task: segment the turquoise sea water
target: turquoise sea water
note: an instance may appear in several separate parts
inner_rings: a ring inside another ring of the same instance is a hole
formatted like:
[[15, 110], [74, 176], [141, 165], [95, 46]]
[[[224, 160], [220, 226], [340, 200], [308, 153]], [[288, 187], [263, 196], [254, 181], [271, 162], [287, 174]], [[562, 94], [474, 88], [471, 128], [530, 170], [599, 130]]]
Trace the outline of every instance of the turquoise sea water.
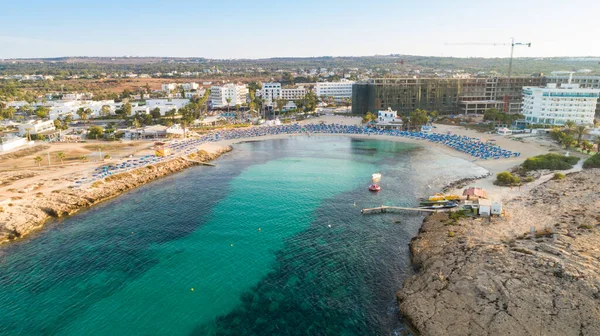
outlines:
[[[417, 197], [434, 191], [449, 180], [483, 174], [482, 170], [468, 162], [443, 155], [421, 146], [395, 142], [326, 137], [295, 137], [290, 139], [245, 143], [236, 146], [233, 153], [218, 160], [217, 168], [197, 167], [154, 182], [71, 217], [53, 222], [31, 239], [0, 248], [0, 335], [7, 335], [300, 335], [370, 335], [391, 334], [404, 328], [395, 307], [394, 293], [411, 270], [407, 244], [419, 228], [422, 217], [413, 215], [360, 215], [360, 208], [382, 205], [415, 205]], [[366, 190], [373, 172], [383, 173], [382, 192], [374, 194]]]

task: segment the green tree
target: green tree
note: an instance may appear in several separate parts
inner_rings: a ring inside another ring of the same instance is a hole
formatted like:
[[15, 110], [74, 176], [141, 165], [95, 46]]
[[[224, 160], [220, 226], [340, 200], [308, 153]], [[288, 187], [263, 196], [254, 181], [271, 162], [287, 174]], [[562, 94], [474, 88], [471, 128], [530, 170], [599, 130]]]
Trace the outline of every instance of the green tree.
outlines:
[[107, 117], [109, 116], [111, 111], [110, 110], [110, 106], [108, 105], [104, 105], [101, 107], [100, 114], [103, 117]]
[[177, 114], [177, 110], [176, 109], [172, 109], [164, 113], [166, 117], [171, 117], [171, 126], [174, 123], [175, 119], [175, 115]]
[[596, 135], [594, 138], [593, 142], [597, 147], [596, 146], [597, 152], [599, 152], [600, 154], [600, 135]]
[[33, 112], [33, 107], [32, 109], [31, 105], [28, 104], [23, 106], [20, 109], [21, 111], [26, 113], [27, 115], [31, 115]]
[[95, 126], [93, 126], [89, 127], [88, 131], [87, 138], [92, 139], [98, 139], [102, 137], [104, 133], [104, 129], [102, 127], [93, 125]]
[[40, 156], [36, 156], [35, 158], [34, 156], [34, 162], [38, 164], [38, 167], [42, 166], [41, 165], [42, 158]]
[[483, 119], [487, 121], [492, 121], [495, 123], [498, 118], [498, 116], [500, 112], [495, 108], [490, 108], [484, 112], [484, 115]]
[[363, 123], [369, 123], [369, 122], [377, 120], [377, 115], [373, 113], [369, 112], [367, 112], [363, 117]]
[[61, 164], [63, 164], [63, 159], [64, 161], [65, 156], [64, 152], [57, 152], [57, 154], [56, 155], [59, 160], [60, 160]]
[[438, 111], [435, 111], [435, 110], [428, 113], [429, 121], [429, 122], [433, 123], [438, 119], [439, 115]]
[[583, 136], [588, 133], [588, 129], [586, 125], [577, 125], [575, 129], [575, 133], [577, 136], [577, 146], [580, 146]]
[[287, 102], [285, 99], [276, 99], [275, 102], [277, 109], [279, 112], [280, 115]]
[[593, 148], [593, 144], [589, 141], [585, 140], [583, 142], [582, 140], [581, 146], [582, 150], [586, 151], [589, 154]]
[[39, 106], [35, 111], [36, 116], [41, 119], [47, 118], [50, 111], [50, 109], [44, 106]]
[[13, 119], [16, 112], [17, 112], [15, 108], [11, 106], [2, 110], [3, 117], [7, 119]]
[[87, 156], [82, 156], [81, 155], [80, 160], [85, 163], [87, 160]]
[[140, 122], [137, 117], [134, 117], [132, 121], [132, 127], [137, 128], [139, 128], [141, 126]]
[[567, 132], [571, 132], [575, 129], [576, 125], [576, 123], [575, 122], [571, 120], [567, 120], [564, 124], [564, 126]]
[[318, 104], [318, 99], [317, 95], [313, 91], [309, 91], [304, 97], [304, 101], [305, 111], [310, 112], [314, 112]]
[[130, 116], [132, 112], [132, 106], [131, 104], [127, 102], [128, 103], [123, 104], [122, 108], [122, 112], [124, 116], [124, 118]]
[[158, 106], [150, 111], [151, 117], [154, 119], [159, 119], [161, 116], [160, 109]]
[[226, 98], [227, 106], [227, 111], [229, 115], [230, 108], [230, 104], [232, 100], [230, 97], [228, 97]]
[[89, 116], [90, 116], [92, 111], [88, 108], [86, 108], [80, 107], [76, 112], [80, 119], [84, 121], [87, 121]]
[[122, 92], [120, 96], [121, 100], [122, 99], [130, 98], [131, 96], [131, 91], [129, 89], [125, 88]]
[[410, 122], [413, 127], [419, 127], [427, 123], [428, 120], [427, 111], [425, 110], [416, 109], [415, 111], [411, 112], [410, 117]]
[[559, 139], [559, 143], [563, 146], [564, 146], [566, 150], [569, 150], [575, 141], [574, 137], [572, 135], [563, 132], [560, 137]]
[[151, 125], [153, 123], [153, 119], [152, 115], [145, 113], [141, 115], [141, 120], [142, 124], [147, 125]]

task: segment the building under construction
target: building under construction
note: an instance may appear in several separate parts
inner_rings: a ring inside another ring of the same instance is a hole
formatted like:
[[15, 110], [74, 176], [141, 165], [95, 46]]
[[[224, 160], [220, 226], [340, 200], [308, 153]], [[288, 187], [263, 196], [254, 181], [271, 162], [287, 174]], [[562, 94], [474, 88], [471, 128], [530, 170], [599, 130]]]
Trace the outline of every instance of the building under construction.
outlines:
[[481, 114], [486, 110], [490, 108], [504, 109], [505, 97], [508, 88], [508, 112], [517, 113], [521, 112], [522, 90], [523, 86], [545, 86], [547, 77], [539, 76], [525, 76], [521, 77], [511, 77], [509, 86], [506, 77], [472, 78], [465, 79], [457, 78], [387, 78], [369, 79], [368, 81], [354, 84], [352, 92], [352, 114], [364, 114], [390, 108], [401, 114], [407, 115], [416, 109], [435, 110], [442, 114]]

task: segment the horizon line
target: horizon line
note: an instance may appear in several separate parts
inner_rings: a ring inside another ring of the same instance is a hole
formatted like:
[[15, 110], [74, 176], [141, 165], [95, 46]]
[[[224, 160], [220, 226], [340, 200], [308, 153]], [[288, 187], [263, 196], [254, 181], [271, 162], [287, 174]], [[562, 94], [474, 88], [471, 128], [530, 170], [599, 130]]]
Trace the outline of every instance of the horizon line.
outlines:
[[[252, 60], [256, 61], [260, 60], [283, 59], [303, 59], [326, 58], [358, 58], [381, 57], [394, 57], [398, 58], [405, 57], [449, 58], [464, 59], [510, 59], [510, 57], [494, 57], [472, 56], [466, 56], [462, 57], [456, 56], [444, 56], [422, 55], [400, 54], [376, 54], [374, 55], [366, 55], [356, 56], [344, 55], [296, 56], [277, 56], [257, 58], [211, 58], [200, 56], [129, 56], [125, 55], [119, 56], [86, 56], [82, 55], [76, 56], [73, 55], [69, 56], [33, 57], [0, 58], [0, 61], [33, 60], [42, 60], [64, 58], [107, 58], [130, 59], [156, 58], [175, 59], [198, 59], [226, 61], [245, 60]], [[596, 58], [600, 60], [600, 56], [589, 55], [583, 56], [575, 56], [564, 55], [560, 56], [537, 56], [513, 57], [513, 59], [532, 59], [565, 58]]]

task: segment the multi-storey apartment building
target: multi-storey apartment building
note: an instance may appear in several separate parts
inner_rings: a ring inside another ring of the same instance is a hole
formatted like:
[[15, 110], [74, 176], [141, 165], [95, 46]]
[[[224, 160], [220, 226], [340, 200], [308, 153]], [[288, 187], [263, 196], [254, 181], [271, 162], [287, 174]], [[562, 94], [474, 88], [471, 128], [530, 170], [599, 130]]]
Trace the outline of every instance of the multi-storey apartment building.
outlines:
[[524, 87], [522, 92], [523, 94], [523, 114], [528, 122], [538, 124], [561, 125], [570, 120], [578, 124], [589, 125], [593, 125], [594, 118], [596, 107], [600, 93], [600, 89], [585, 88], [581, 88], [579, 84], [563, 84], [559, 86], [555, 83], [550, 83], [545, 88], [535, 87]]
[[443, 114], [467, 114], [481, 113], [490, 108], [504, 109], [505, 101], [508, 102], [508, 113], [520, 113], [521, 99], [521, 90], [523, 86], [540, 86], [546, 83], [544, 77], [512, 77], [510, 83], [510, 89], [507, 89], [507, 77], [491, 77], [489, 78], [383, 78], [373, 79], [353, 85], [352, 104], [353, 113], [362, 114], [387, 108], [389, 107], [401, 114], [408, 114], [416, 109], [436, 110]]
[[244, 85], [238, 85], [231, 83], [220, 86], [212, 86], [211, 89], [210, 98], [211, 104], [213, 108], [220, 108], [228, 106], [232, 107], [246, 103], [248, 94], [248, 88]]
[[281, 83], [262, 83], [262, 88], [259, 92], [259, 94], [265, 101], [267, 105], [271, 106], [274, 100], [282, 98], [281, 97], [282, 92]]
[[332, 97], [338, 99], [352, 98], [352, 87], [355, 82], [349, 80], [343, 79], [338, 82], [317, 82], [315, 85], [315, 92], [318, 97]]
[[[600, 89], [600, 76], [546, 76], [547, 83], [568, 84], [578, 84], [581, 88], [585, 88]], [[600, 99], [596, 107], [596, 116], [600, 116]]]
[[282, 99], [291, 100], [301, 99], [305, 97], [307, 91], [306, 90], [303, 86], [299, 86], [295, 88], [285, 88], [281, 89], [281, 97]]

